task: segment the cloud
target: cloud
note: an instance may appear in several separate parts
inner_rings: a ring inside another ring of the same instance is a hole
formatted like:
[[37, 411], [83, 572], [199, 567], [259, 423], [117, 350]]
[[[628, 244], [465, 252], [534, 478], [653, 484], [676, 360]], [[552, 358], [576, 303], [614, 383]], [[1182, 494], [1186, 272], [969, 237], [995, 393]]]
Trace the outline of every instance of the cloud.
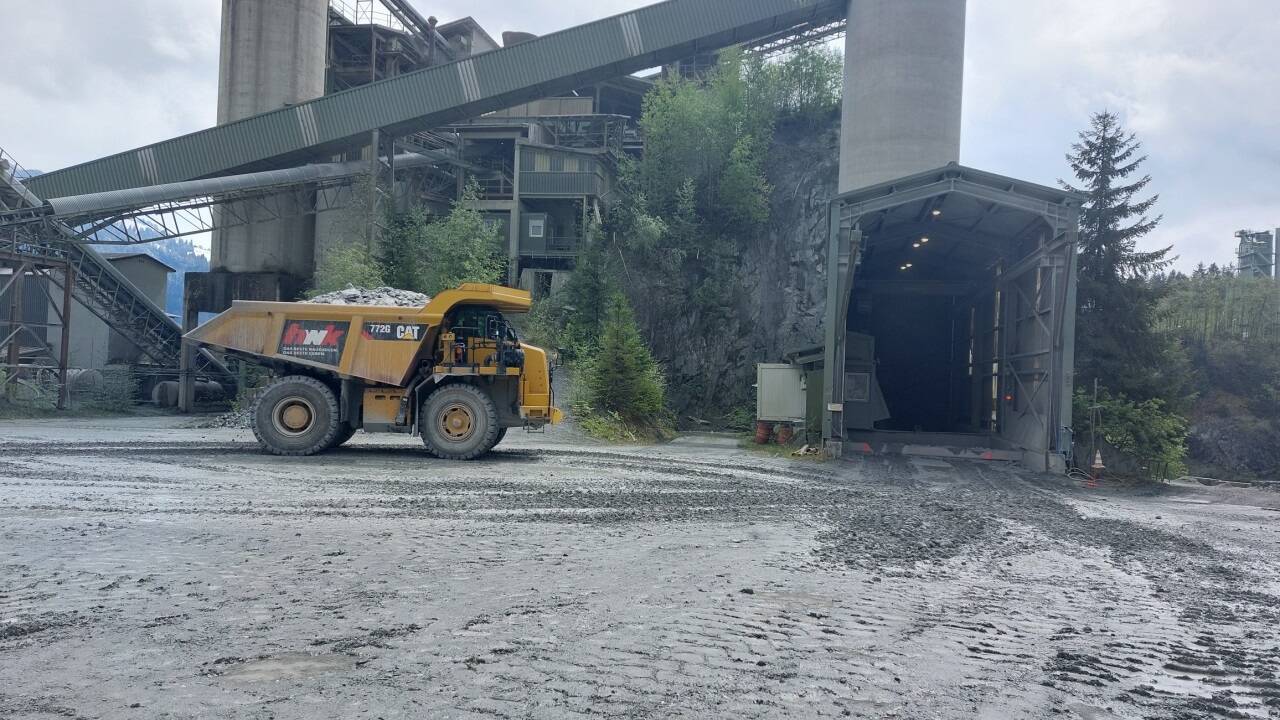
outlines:
[[[964, 162], [982, 168], [1052, 185], [1068, 171], [1063, 156], [1091, 113], [1105, 108], [1118, 112], [1145, 143], [1166, 223], [1150, 241], [1151, 246], [1175, 243], [1186, 265], [1232, 259], [1235, 229], [1280, 224], [1280, 67], [1275, 61], [1275, 38], [1280, 36], [1280, 14], [1259, 0], [968, 0], [970, 12], [966, 80]], [[30, 167], [51, 170], [206, 127], [214, 123], [221, 3], [216, 0], [47, 0], [22, 4], [6, 14], [5, 42], [0, 44], [0, 108], [0, 144]], [[497, 38], [504, 29], [544, 34], [646, 5], [646, 0], [533, 0], [476, 3], [472, 0], [413, 0], [415, 5], [445, 22], [471, 14]]]
[[0, 79], [0, 143], [25, 165], [48, 171], [207, 126], [216, 119], [216, 84], [220, 3], [203, 1], [133, 0], [126, 3], [95, 0], [47, 0], [7, 10], [4, 42], [0, 44], [0, 66], [7, 69]]
[[1269, 4], [1243, 0], [1074, 0], [1069, 3], [1020, 0], [970, 0], [964, 154], [967, 163], [1048, 183], [1067, 173], [1063, 155], [1077, 131], [1087, 125], [1089, 113], [1107, 109], [1117, 112], [1144, 143], [1165, 224], [1145, 242], [1149, 248], [1173, 244], [1184, 268], [1200, 262], [1230, 262], [1234, 255], [1236, 229], [1280, 225], [1280, 107], [1280, 66], [1274, 61], [1274, 38], [1280, 35], [1280, 13], [1259, 11]]

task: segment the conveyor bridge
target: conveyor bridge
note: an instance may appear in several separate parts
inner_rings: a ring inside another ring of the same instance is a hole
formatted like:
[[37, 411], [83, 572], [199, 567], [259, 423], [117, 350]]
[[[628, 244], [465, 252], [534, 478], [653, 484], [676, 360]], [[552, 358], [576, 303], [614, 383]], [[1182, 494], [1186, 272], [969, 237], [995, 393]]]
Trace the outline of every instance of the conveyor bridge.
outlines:
[[141, 187], [304, 164], [319, 157], [366, 144], [370, 133], [377, 129], [397, 137], [463, 120], [728, 46], [776, 36], [792, 28], [800, 29], [829, 24], [843, 16], [847, 4], [839, 0], [669, 0], [650, 6], [451, 63], [439, 65], [33, 178], [26, 184], [38, 197], [53, 198]]

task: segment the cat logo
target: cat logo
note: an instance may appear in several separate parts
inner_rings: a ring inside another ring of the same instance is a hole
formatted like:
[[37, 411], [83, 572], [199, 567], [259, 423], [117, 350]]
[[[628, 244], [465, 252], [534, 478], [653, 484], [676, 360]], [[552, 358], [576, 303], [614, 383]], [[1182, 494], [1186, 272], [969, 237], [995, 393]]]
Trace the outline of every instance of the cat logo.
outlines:
[[401, 341], [416, 342], [420, 341], [425, 337], [427, 326], [419, 324], [371, 323], [365, 323], [363, 330], [363, 337], [370, 340], [389, 341]]

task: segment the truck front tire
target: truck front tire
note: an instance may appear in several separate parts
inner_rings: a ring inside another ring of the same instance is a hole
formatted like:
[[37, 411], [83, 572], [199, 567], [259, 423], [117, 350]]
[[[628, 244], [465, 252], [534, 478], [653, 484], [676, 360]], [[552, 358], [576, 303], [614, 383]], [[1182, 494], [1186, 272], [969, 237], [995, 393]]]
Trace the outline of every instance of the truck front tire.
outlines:
[[340, 447], [350, 440], [357, 432], [357, 428], [349, 424], [345, 424], [340, 426], [339, 430], [334, 439], [331, 443], [329, 449], [334, 449]]
[[306, 376], [286, 376], [273, 382], [259, 394], [252, 408], [254, 434], [261, 446], [270, 453], [282, 456], [310, 456], [331, 448], [341, 432], [340, 413], [337, 397], [324, 383]]
[[500, 431], [497, 409], [489, 395], [473, 385], [454, 384], [439, 388], [424, 401], [419, 421], [423, 442], [430, 453], [444, 460], [473, 460], [489, 452], [498, 443]]

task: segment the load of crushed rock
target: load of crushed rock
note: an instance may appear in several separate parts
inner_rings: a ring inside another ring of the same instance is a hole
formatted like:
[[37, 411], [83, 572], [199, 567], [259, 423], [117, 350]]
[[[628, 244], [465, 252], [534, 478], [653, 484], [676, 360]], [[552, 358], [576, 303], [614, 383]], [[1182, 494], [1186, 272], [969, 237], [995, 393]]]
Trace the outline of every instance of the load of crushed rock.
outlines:
[[421, 293], [388, 287], [372, 288], [362, 288], [351, 286], [345, 289], [319, 295], [307, 301], [314, 304], [401, 307], [423, 307], [430, 301], [430, 297]]

